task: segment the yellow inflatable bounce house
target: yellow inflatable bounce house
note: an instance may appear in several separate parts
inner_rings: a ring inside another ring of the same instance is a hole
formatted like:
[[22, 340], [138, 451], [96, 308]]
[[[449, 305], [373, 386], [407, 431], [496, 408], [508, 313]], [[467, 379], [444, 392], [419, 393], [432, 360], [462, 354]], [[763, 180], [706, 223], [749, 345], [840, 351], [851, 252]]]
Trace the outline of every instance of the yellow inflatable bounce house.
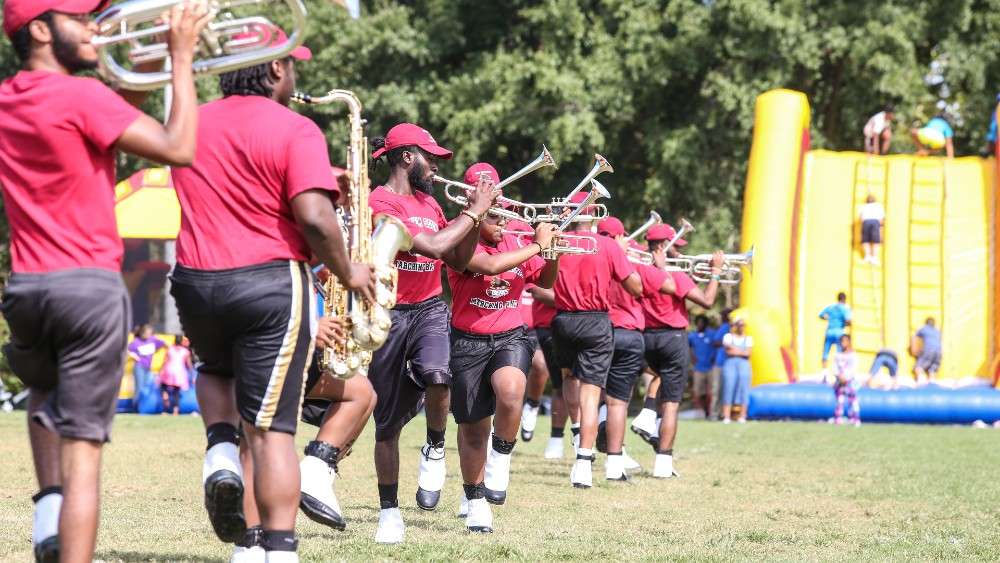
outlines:
[[[997, 252], [995, 161], [974, 157], [952, 159], [903, 155], [870, 156], [863, 153], [809, 150], [810, 108], [804, 93], [787, 90], [771, 90], [758, 97], [746, 186], [741, 239], [744, 251], [757, 245], [753, 274], [744, 278], [739, 298], [755, 343], [752, 365], [755, 384], [794, 382], [799, 376], [819, 373], [826, 324], [817, 315], [843, 291], [853, 312], [851, 331], [860, 366], [868, 366], [880, 348], [890, 348], [898, 354], [901, 374], [909, 374], [914, 360], [908, 353], [911, 335], [931, 316], [942, 330], [943, 361], [938, 378], [947, 383], [976, 377], [996, 381], [997, 293], [995, 262]], [[859, 209], [870, 193], [885, 206], [886, 214], [878, 265], [864, 261], [860, 241]]]

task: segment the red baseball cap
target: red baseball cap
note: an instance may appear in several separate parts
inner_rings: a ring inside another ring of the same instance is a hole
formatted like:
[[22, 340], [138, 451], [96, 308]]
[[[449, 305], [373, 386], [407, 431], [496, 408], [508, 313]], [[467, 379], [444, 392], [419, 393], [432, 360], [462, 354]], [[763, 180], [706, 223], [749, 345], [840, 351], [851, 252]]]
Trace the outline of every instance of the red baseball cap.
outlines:
[[379, 158], [387, 152], [396, 148], [415, 145], [433, 155], [445, 159], [451, 159], [453, 152], [438, 145], [435, 140], [428, 131], [412, 123], [401, 123], [391, 128], [386, 135], [384, 146], [376, 150], [372, 154], [373, 159]]
[[598, 223], [598, 233], [608, 236], [613, 237], [621, 236], [625, 235], [625, 229], [623, 224], [617, 217], [610, 216]]
[[[671, 240], [676, 236], [676, 232], [673, 227], [665, 223], [661, 223], [653, 226], [647, 231], [646, 240], [650, 242], [663, 241], [667, 241]], [[675, 246], [681, 247], [686, 245], [687, 241], [683, 239], [679, 239], [675, 242]]]
[[[312, 56], [311, 50], [303, 44], [291, 51], [289, 56], [296, 60], [303, 61], [311, 60]], [[278, 28], [268, 46], [272, 47], [283, 43], [288, 40], [287, 34], [282, 29]], [[236, 41], [254, 38], [258, 35], [254, 32], [249, 32], [239, 33], [234, 35], [232, 40]], [[270, 31], [268, 28], [264, 31]]]
[[487, 174], [494, 184], [499, 183], [500, 181], [499, 175], [496, 169], [491, 164], [483, 162], [472, 164], [465, 172], [464, 177], [464, 183], [475, 186], [479, 182], [480, 174]]
[[3, 25], [4, 33], [10, 38], [21, 28], [48, 11], [56, 11], [69, 14], [88, 14], [103, 9], [111, 0], [5, 0], [3, 7]]

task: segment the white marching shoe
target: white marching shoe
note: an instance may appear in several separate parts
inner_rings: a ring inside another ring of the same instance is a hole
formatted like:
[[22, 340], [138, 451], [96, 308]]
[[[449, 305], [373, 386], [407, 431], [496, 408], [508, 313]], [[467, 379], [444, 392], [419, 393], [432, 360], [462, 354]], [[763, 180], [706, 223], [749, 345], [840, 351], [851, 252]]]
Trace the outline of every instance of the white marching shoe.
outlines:
[[642, 467], [637, 461], [630, 456], [628, 454], [625, 447], [623, 445], [622, 452], [622, 457], [625, 471], [641, 471]]
[[35, 507], [33, 519], [32, 542], [35, 561], [42, 562], [59, 561], [59, 545], [58, 526], [63, 499], [61, 487], [50, 487], [44, 489], [32, 497]]
[[203, 481], [205, 505], [212, 526], [219, 539], [227, 543], [233, 543], [242, 539], [246, 531], [246, 525], [243, 509], [243, 495], [244, 491], [238, 445], [231, 442], [219, 442], [206, 451], [203, 466]]
[[489, 504], [503, 505], [505, 502], [510, 479], [510, 471], [512, 454], [503, 454], [490, 447], [487, 457], [484, 482], [485, 488], [485, 498]]
[[655, 459], [653, 473], [653, 477], [666, 479], [668, 478], [679, 477], [679, 475], [673, 467], [672, 455], [666, 454], [657, 454]]
[[306, 455], [300, 462], [301, 481], [300, 488], [300, 509], [313, 521], [330, 527], [337, 530], [343, 530], [347, 527], [334, 491], [334, 485], [337, 475], [335, 467], [318, 457], [311, 455]]
[[460, 497], [460, 501], [458, 510], [457, 517], [462, 518], [466, 518], [469, 512], [469, 500], [463, 491]]
[[466, 517], [466, 527], [470, 532], [483, 533], [493, 533], [493, 524], [492, 513], [490, 505], [485, 498], [468, 500], [468, 513]]
[[267, 559], [265, 549], [260, 546], [249, 546], [251, 547], [236, 546], [230, 559], [230, 563], [265, 563]]
[[434, 510], [440, 500], [441, 492], [444, 485], [446, 476], [445, 451], [443, 447], [437, 448], [429, 444], [424, 444], [421, 449], [416, 500], [418, 507], [428, 511]]
[[529, 443], [533, 437], [537, 423], [539, 408], [538, 406], [533, 407], [526, 403], [523, 406], [521, 421], [521, 430], [520, 432], [522, 440]]
[[609, 481], [628, 481], [628, 476], [626, 472], [623, 457], [623, 455], [608, 455], [606, 459], [605, 468], [605, 479]]
[[576, 488], [591, 488], [593, 484], [592, 473], [592, 464], [594, 460], [593, 455], [588, 453], [587, 455], [577, 454], [577, 458], [571, 471], [570, 476], [571, 485]]
[[398, 507], [380, 510], [378, 525], [375, 536], [375, 542], [381, 544], [398, 544], [403, 542], [405, 534], [405, 525]]
[[562, 459], [564, 455], [563, 437], [550, 437], [546, 446], [544, 453], [544, 459]]
[[648, 442], [653, 436], [658, 434], [657, 416], [654, 410], [644, 408], [640, 412], [633, 420], [631, 424], [631, 430]]

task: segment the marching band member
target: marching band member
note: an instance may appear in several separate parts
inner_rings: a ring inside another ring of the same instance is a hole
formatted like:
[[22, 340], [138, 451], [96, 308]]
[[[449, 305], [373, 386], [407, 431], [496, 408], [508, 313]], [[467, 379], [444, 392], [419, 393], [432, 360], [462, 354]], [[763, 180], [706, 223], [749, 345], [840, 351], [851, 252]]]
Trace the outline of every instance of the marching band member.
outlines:
[[[525, 326], [528, 330], [529, 338], [533, 352], [525, 390], [525, 399], [521, 416], [521, 439], [529, 443], [533, 437], [537, 424], [537, 419], [540, 408], [540, 403], [545, 386], [549, 379], [549, 373], [546, 365], [543, 351], [537, 335], [536, 324], [533, 313], [534, 300], [529, 284], [522, 293], [520, 309]], [[509, 221], [508, 226], [517, 222]]]
[[121, 96], [138, 105], [146, 95], [138, 93], [117, 94], [99, 81], [73, 75], [97, 67], [98, 55], [91, 41], [98, 28], [89, 15], [108, 4], [103, 0], [6, 0], [3, 4], [3, 27], [22, 69], [0, 85], [0, 182], [9, 227], [12, 272], [4, 293], [2, 310], [12, 334], [3, 351], [13, 370], [31, 392], [28, 407], [28, 433], [39, 490], [33, 498], [35, 509], [32, 542], [36, 561], [90, 561], [93, 557], [98, 526], [100, 462], [104, 443], [108, 441], [122, 374], [130, 318], [129, 297], [120, 274], [123, 252], [114, 214], [115, 157], [117, 149], [161, 163], [183, 166], [189, 164], [196, 150], [197, 103], [192, 71], [195, 44], [208, 19], [202, 6], [179, 4], [170, 11], [166, 41], [173, 62], [174, 101], [166, 127], [137, 109]]
[[[624, 438], [628, 407], [635, 383], [643, 369], [645, 347], [643, 333], [645, 322], [640, 299], [630, 293], [622, 285], [611, 285], [609, 317], [613, 328], [613, 353], [605, 389], [606, 413], [605, 445], [598, 438], [599, 448], [603, 445], [607, 455], [605, 476], [607, 480], [626, 481], [627, 477], [624, 450]], [[648, 298], [658, 293], [669, 294], [675, 290], [674, 278], [666, 272], [651, 266], [635, 265], [642, 284], [643, 298]], [[598, 234], [624, 242], [625, 230], [621, 221], [614, 217], [609, 217], [598, 224]]]
[[[717, 295], [724, 255], [718, 250], [711, 260], [711, 280], [704, 292], [695, 284], [688, 274], [674, 271], [670, 272], [675, 284], [674, 291], [666, 293], [658, 292], [642, 300], [646, 328], [644, 333], [646, 362], [659, 377], [659, 385], [657, 398], [661, 420], [657, 450], [653, 473], [654, 477], [667, 478], [677, 475], [673, 468], [672, 451], [677, 428], [679, 406], [687, 381], [690, 358], [687, 336], [688, 316], [685, 301], [690, 301], [706, 309], [711, 308]], [[664, 269], [667, 253], [672, 257], [678, 256], [677, 247], [686, 245], [686, 241], [679, 239], [666, 254], [663, 249], [676, 233], [672, 227], [664, 223], [654, 226], [646, 233], [656, 268]]]
[[[519, 310], [521, 293], [528, 282], [544, 288], [553, 286], [558, 270], [558, 259], [543, 260], [537, 256], [552, 245], [553, 225], [543, 223], [536, 228], [533, 242], [521, 246], [516, 236], [503, 234], [507, 218], [488, 215], [479, 227], [480, 239], [473, 257], [463, 272], [450, 267], [448, 274], [453, 296], [451, 357], [452, 385], [451, 411], [459, 426], [458, 441], [465, 499], [468, 503], [466, 526], [472, 532], [492, 533], [492, 516], [489, 504], [503, 505], [506, 499], [512, 454], [520, 421], [520, 409], [533, 350]], [[466, 183], [475, 183], [479, 171], [485, 171], [494, 183], [500, 181], [496, 171], [490, 164], [478, 163], [471, 166], [465, 174]]]
[[[611, 238], [601, 235], [594, 235], [589, 223], [577, 222], [573, 235], [594, 237], [597, 247], [597, 254], [565, 255], [554, 287], [557, 312], [552, 324], [558, 362], [562, 370], [564, 399], [571, 404], [571, 387], [575, 382], [579, 385], [580, 441], [570, 480], [575, 488], [588, 488], [592, 486], [593, 449], [597, 432], [599, 403], [608, 375], [614, 350], [612, 326], [608, 316], [611, 286], [619, 282], [631, 295], [638, 297], [643, 293], [639, 275], [627, 258], [622, 246]], [[573, 203], [583, 202], [587, 194], [580, 192], [573, 199]]]
[[[315, 321], [310, 255], [316, 255], [347, 287], [372, 300], [374, 283], [370, 265], [350, 264], [334, 204], [339, 191], [331, 171], [325, 137], [314, 122], [286, 108], [295, 89], [295, 61], [309, 60], [311, 53], [302, 46], [286, 58], [229, 72], [219, 76], [223, 98], [200, 106], [199, 150], [192, 167], [173, 170], [173, 178], [183, 211], [171, 288], [183, 327], [202, 363], [196, 389], [209, 444], [203, 468], [206, 507], [215, 532], [225, 543], [245, 540], [246, 520], [261, 522], [260, 540], [268, 561], [297, 561], [297, 541], [294, 530], [300, 495], [299, 468], [294, 442], [306, 372], [313, 354]], [[252, 460], [245, 481], [237, 452], [240, 435]], [[245, 486], [253, 499], [245, 517], [242, 499]]]
[[405, 525], [398, 507], [399, 435], [403, 427], [424, 407], [427, 426], [426, 444], [421, 448], [416, 503], [422, 510], [434, 510], [438, 504], [446, 475], [444, 443], [451, 381], [448, 307], [439, 297], [442, 292], [440, 265], [442, 261], [458, 270], [465, 270], [477, 246], [480, 223], [497, 195], [489, 178], [482, 176], [469, 196], [469, 206], [449, 223], [438, 203], [431, 195], [438, 159], [451, 159], [452, 152], [440, 146], [428, 132], [416, 125], [405, 123], [394, 126], [385, 137], [374, 138], [372, 159], [385, 158], [390, 169], [386, 182], [372, 191], [369, 204], [374, 214], [385, 213], [404, 221], [413, 237], [413, 250], [397, 254], [395, 265], [398, 270], [397, 305], [391, 312], [392, 326], [388, 339], [374, 354], [369, 369], [369, 376], [377, 395], [374, 415], [376, 426], [375, 462], [381, 508], [375, 541], [379, 543], [402, 543], [405, 535]]

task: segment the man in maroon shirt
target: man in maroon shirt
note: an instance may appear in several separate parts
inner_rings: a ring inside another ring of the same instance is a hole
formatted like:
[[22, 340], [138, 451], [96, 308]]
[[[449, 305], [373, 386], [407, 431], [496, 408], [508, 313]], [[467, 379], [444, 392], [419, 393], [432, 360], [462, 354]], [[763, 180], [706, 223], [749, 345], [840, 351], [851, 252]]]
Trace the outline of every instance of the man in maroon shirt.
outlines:
[[[199, 107], [198, 153], [191, 167], [173, 170], [173, 179], [183, 211], [171, 288], [185, 332], [202, 362], [197, 391], [208, 444], [203, 470], [206, 509], [217, 536], [224, 542], [246, 543], [247, 523], [251, 524], [251, 537], [259, 540], [269, 561], [297, 561], [294, 527], [300, 499], [300, 470], [294, 444], [306, 372], [313, 354], [316, 306], [309, 260], [315, 254], [345, 286], [370, 300], [374, 290], [370, 265], [350, 264], [334, 204], [339, 192], [329, 161], [325, 137], [316, 124], [286, 107], [295, 88], [295, 61], [309, 58], [309, 51], [301, 47], [286, 58], [226, 73], [219, 78], [223, 98]], [[245, 440], [246, 464], [239, 462], [238, 441]], [[243, 503], [244, 487], [251, 502]]]
[[123, 250], [114, 215], [115, 153], [121, 150], [163, 163], [184, 166], [194, 157], [197, 125], [196, 98], [191, 68], [198, 33], [208, 22], [202, 7], [177, 6], [171, 12], [167, 41], [173, 63], [173, 84], [176, 96], [166, 127], [129, 104], [141, 102], [144, 96], [129, 93], [129, 102], [95, 79], [72, 76], [97, 67], [97, 52], [90, 42], [97, 30], [89, 14], [107, 3], [99, 0], [6, 0], [3, 4], [3, 27], [21, 64], [20, 72], [0, 84], [0, 181], [10, 232], [12, 272], [3, 297], [3, 312], [11, 330], [11, 341], [3, 350], [15, 373], [30, 390], [28, 432], [40, 492], [34, 496], [35, 512], [32, 540], [37, 561], [88, 561], [93, 558], [98, 524], [100, 463], [103, 444], [108, 440], [123, 368], [127, 331], [130, 324], [129, 299], [120, 274]]
[[440, 266], [442, 262], [458, 270], [465, 270], [475, 250], [479, 235], [479, 225], [498, 194], [491, 179], [483, 174], [469, 197], [469, 206], [449, 223], [431, 193], [439, 159], [451, 159], [452, 152], [440, 146], [428, 132], [415, 124], [404, 123], [392, 127], [386, 136], [373, 139], [373, 159], [385, 159], [389, 167], [389, 178], [371, 192], [369, 204], [374, 214], [384, 213], [402, 220], [413, 237], [413, 249], [397, 254], [395, 265], [398, 271], [397, 306], [391, 311], [392, 327], [387, 341], [373, 356], [368, 375], [378, 396], [374, 416], [376, 427], [375, 461], [380, 501], [379, 521], [375, 539], [377, 543], [395, 544], [404, 541], [405, 527], [398, 505], [399, 435], [403, 427], [424, 407], [427, 427], [426, 443], [421, 449], [416, 502], [422, 510], [434, 510], [438, 504], [446, 475], [444, 441], [449, 407], [451, 376], [448, 308], [440, 298], [442, 290]]
[[[599, 404], [607, 379], [614, 350], [613, 330], [608, 314], [611, 300], [610, 292], [613, 284], [621, 284], [634, 297], [642, 295], [642, 284], [639, 275], [627, 258], [622, 246], [610, 237], [593, 234], [591, 223], [579, 222], [573, 228], [572, 235], [594, 237], [597, 247], [597, 254], [571, 254], [564, 256], [554, 288], [557, 312], [552, 324], [557, 356], [563, 375], [564, 397], [570, 403], [568, 386], [579, 381], [580, 443], [570, 480], [575, 488], [588, 488], [592, 486], [593, 449], [597, 433]], [[576, 204], [587, 196], [581, 192], [573, 199]]]
[[[673, 292], [653, 294], [642, 300], [642, 304], [645, 320], [645, 354], [647, 365], [660, 377], [657, 399], [661, 420], [653, 477], [669, 478], [675, 475], [672, 460], [673, 443], [676, 435], [679, 406], [687, 382], [690, 359], [687, 336], [688, 316], [685, 301], [690, 301], [706, 309], [711, 308], [717, 295], [723, 260], [722, 252], [717, 250], [711, 261], [711, 280], [703, 293], [685, 272], [669, 272], [674, 278], [675, 288]], [[685, 245], [686, 241], [679, 239], [669, 251], [664, 252], [665, 246], [676, 234], [673, 228], [665, 223], [653, 227], [648, 231], [646, 237], [657, 268], [664, 269], [667, 253], [675, 257], [678, 253], [675, 247]]]

